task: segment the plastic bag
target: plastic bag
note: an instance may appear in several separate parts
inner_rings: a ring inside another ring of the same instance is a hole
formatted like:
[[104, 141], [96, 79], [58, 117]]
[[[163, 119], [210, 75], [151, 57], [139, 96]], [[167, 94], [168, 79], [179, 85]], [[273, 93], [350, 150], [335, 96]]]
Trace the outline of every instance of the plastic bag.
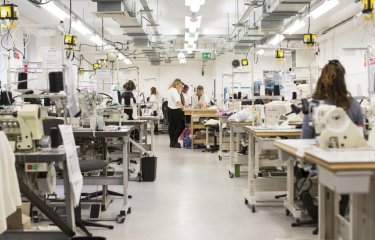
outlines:
[[229, 121], [234, 122], [250, 122], [254, 120], [255, 118], [255, 113], [248, 108], [242, 110], [238, 112], [237, 112], [228, 118]]

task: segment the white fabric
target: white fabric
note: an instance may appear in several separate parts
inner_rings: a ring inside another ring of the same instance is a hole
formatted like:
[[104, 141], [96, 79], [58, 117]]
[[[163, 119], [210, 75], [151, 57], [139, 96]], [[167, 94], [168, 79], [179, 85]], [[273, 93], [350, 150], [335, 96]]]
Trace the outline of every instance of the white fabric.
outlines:
[[198, 101], [198, 96], [196, 95], [193, 96], [192, 101], [192, 107], [195, 108], [200, 108], [202, 104], [206, 104], [208, 105], [210, 101], [209, 100], [204, 94], [199, 98], [199, 99]]
[[22, 204], [15, 164], [15, 157], [13, 151], [7, 138], [4, 132], [0, 131], [0, 234], [4, 232], [7, 229], [6, 218], [10, 215], [16, 211], [16, 207]]
[[191, 96], [189, 93], [182, 93], [184, 97], [185, 103], [184, 107], [190, 107], [191, 105], [191, 99], [192, 101]]
[[177, 102], [181, 102], [181, 97], [176, 88], [173, 87], [168, 90], [168, 95], [167, 99], [168, 103], [168, 107], [171, 109], [177, 109], [181, 107], [177, 104]]

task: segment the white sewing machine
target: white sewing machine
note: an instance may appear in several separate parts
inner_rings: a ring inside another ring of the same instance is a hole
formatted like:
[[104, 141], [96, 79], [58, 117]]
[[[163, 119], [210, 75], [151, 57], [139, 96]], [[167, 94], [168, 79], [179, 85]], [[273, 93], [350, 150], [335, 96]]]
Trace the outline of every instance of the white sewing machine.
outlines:
[[[22, 106], [22, 109], [16, 111], [12, 108], [0, 111], [0, 129], [6, 134], [14, 152], [21, 153], [29, 153], [38, 151], [38, 144], [43, 135], [43, 124], [41, 116], [41, 107], [38, 105], [27, 104]], [[56, 171], [53, 163], [26, 163], [24, 167], [25, 172], [29, 175], [36, 175], [32, 177], [33, 181], [29, 181], [28, 184], [31, 189], [37, 189], [42, 192], [51, 193], [54, 191], [56, 184]]]
[[312, 119], [316, 132], [319, 136], [317, 137], [319, 144], [320, 148], [353, 148], [366, 147], [367, 143], [363, 135], [363, 129], [356, 126], [351, 120], [348, 116], [346, 112], [341, 108], [331, 105], [320, 104], [318, 107], [314, 107], [312, 111]]
[[33, 105], [23, 105], [21, 110], [15, 111], [11, 108], [4, 110], [0, 111], [0, 129], [7, 135], [10, 142], [15, 152], [16, 151], [35, 151], [38, 141], [42, 138], [43, 134], [43, 128], [41, 116], [41, 110], [39, 105]]

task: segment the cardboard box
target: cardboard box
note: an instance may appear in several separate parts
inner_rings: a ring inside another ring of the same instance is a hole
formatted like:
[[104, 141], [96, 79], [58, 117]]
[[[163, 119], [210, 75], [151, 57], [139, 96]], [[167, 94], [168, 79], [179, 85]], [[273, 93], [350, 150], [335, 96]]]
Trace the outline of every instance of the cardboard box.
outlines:
[[7, 218], [7, 225], [8, 229], [17, 230], [21, 230], [30, 229], [31, 227], [31, 220], [29, 216], [30, 214], [30, 203], [28, 202], [23, 202], [21, 206], [18, 206], [16, 211]]

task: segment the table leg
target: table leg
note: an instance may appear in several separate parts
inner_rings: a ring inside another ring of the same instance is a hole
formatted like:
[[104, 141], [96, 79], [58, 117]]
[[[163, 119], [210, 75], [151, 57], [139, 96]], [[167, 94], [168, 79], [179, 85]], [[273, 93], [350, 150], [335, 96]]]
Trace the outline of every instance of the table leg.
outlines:
[[120, 210], [120, 215], [122, 216], [126, 216], [126, 214], [131, 212], [131, 208], [129, 207], [128, 200], [128, 181], [129, 175], [128, 177], [129, 165], [128, 153], [129, 149], [129, 136], [125, 136], [124, 138], [123, 136], [123, 196], [123, 207], [121, 212]]
[[153, 152], [154, 148], [154, 133], [155, 125], [153, 120], [151, 120], [150, 122], [150, 126], [151, 130], [150, 128], [151, 142], [151, 152]]
[[319, 183], [319, 235], [319, 239], [321, 240], [334, 239], [334, 225], [335, 227], [334, 220], [335, 216], [334, 215], [334, 196], [333, 192], [324, 186], [323, 184]]

